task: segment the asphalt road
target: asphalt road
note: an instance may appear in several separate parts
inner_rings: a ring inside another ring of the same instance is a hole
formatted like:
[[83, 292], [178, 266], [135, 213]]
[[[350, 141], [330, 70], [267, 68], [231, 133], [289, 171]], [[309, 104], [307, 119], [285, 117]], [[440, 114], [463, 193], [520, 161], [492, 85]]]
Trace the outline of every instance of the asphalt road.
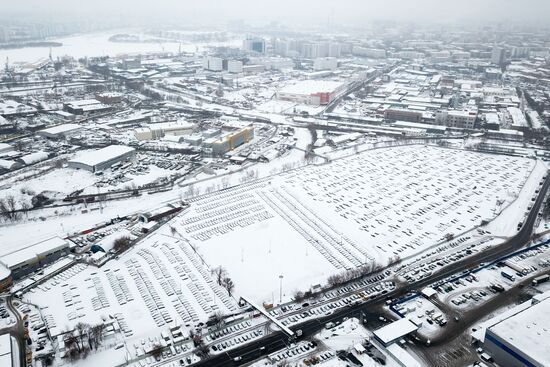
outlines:
[[16, 338], [18, 344], [19, 354], [19, 366], [24, 367], [26, 366], [26, 341], [24, 335], [24, 324], [23, 320], [20, 315], [19, 312], [13, 304], [13, 297], [10, 295], [6, 301], [6, 305], [10, 312], [13, 313], [16, 319], [16, 324], [13, 328], [11, 334], [13, 336]]
[[[385, 299], [401, 297], [411, 291], [420, 289], [432, 283], [460, 272], [477, 266], [483, 262], [492, 262], [521, 248], [529, 243], [535, 222], [546, 193], [550, 185], [550, 176], [548, 174], [527, 218], [518, 233], [498, 246], [492, 248], [456, 262], [427, 278], [402, 286], [397, 285], [396, 289], [384, 295], [366, 302], [362, 304], [344, 308], [336, 311], [331, 315], [310, 320], [292, 327], [293, 330], [302, 329], [302, 339], [312, 336], [321, 330], [327, 322], [340, 320], [345, 317], [355, 317], [363, 313], [367, 315], [377, 314], [369, 311], [378, 308], [384, 303]], [[196, 363], [194, 366], [216, 367], [220, 366], [237, 366], [249, 363], [259, 358], [284, 348], [290, 343], [288, 336], [280, 331], [272, 333], [265, 337], [231, 350], [225, 353], [214, 356]], [[241, 357], [240, 361], [234, 361], [235, 357]]]

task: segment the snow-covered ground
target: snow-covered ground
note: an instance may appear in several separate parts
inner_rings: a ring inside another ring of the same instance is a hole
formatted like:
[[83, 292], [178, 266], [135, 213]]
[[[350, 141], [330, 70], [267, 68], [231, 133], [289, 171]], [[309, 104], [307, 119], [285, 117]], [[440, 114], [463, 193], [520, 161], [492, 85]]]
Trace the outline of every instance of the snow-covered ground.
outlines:
[[239, 186], [193, 202], [192, 208], [176, 220], [180, 232], [190, 240], [210, 265], [225, 267], [237, 284], [237, 293], [252, 297], [259, 302], [276, 300], [282, 284], [283, 292], [287, 299], [295, 290], [308, 288], [324, 281], [329, 275], [373, 261], [382, 263], [416, 254], [443, 240], [447, 234], [461, 233], [479, 225], [483, 219], [491, 219], [496, 215], [495, 208], [498, 197], [504, 206], [516, 198], [536, 163], [530, 159], [483, 154], [450, 149], [414, 145], [371, 150], [324, 165], [310, 166], [279, 175], [247, 186]]
[[395, 306], [396, 310], [402, 315], [403, 315], [419, 326], [418, 333], [428, 338], [428, 339], [437, 335], [445, 325], [441, 326], [437, 321], [438, 318], [445, 319], [449, 318], [441, 312], [438, 307], [429, 300], [421, 296], [418, 296]]
[[[409, 366], [421, 366], [420, 362], [403, 348], [395, 344], [386, 348], [376, 342], [371, 331], [366, 329], [355, 317], [327, 329], [324, 329], [313, 337], [313, 342], [299, 342], [254, 363], [252, 367], [275, 366], [286, 361], [288, 366], [301, 367], [314, 364], [325, 367], [347, 367], [351, 363], [338, 357], [338, 352], [349, 353], [366, 367], [380, 366], [384, 360], [383, 365], [391, 367], [400, 366], [405, 362]], [[359, 344], [364, 345], [370, 350], [364, 353], [358, 353], [354, 347]], [[375, 360], [380, 357], [379, 361]]]
[[[202, 262], [188, 242], [172, 234], [168, 225], [148, 237], [118, 259], [111, 261], [100, 268], [84, 264], [78, 264], [24, 294], [24, 299], [39, 305], [50, 329], [50, 333], [54, 336], [66, 330], [70, 330], [77, 322], [84, 322], [93, 325], [110, 318], [115, 318], [120, 326], [125, 340], [130, 346], [133, 340], [160, 334], [171, 326], [180, 325], [185, 330], [195, 326], [200, 321], [205, 321], [207, 317], [217, 311], [225, 314], [237, 310], [236, 301], [222, 288], [215, 282], [207, 265]], [[138, 352], [130, 350], [131, 356]]]

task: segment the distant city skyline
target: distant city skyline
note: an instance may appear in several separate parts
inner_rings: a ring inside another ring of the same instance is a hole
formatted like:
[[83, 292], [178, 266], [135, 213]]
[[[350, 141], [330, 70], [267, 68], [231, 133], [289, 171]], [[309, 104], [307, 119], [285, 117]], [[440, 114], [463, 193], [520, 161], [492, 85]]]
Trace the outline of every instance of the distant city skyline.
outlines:
[[413, 22], [427, 22], [482, 21], [492, 22], [513, 20], [514, 22], [531, 21], [541, 22], [550, 19], [550, 2], [543, 0], [528, 0], [519, 2], [492, 0], [465, 0], [459, 3], [452, 3], [433, 0], [414, 0], [410, 1], [396, 0], [364, 0], [344, 0], [336, 2], [326, 0], [310, 1], [297, 1], [283, 0], [275, 2], [268, 1], [237, 0], [221, 2], [213, 0], [195, 1], [160, 0], [154, 2], [143, 0], [119, 0], [115, 1], [99, 0], [91, 2], [79, 2], [77, 8], [74, 1], [66, 0], [41, 1], [37, 0], [24, 0], [2, 4], [4, 15], [19, 13], [31, 18], [57, 21], [61, 19], [68, 21], [67, 16], [87, 19], [92, 22], [94, 16], [128, 20], [145, 25], [166, 21], [200, 23], [210, 25], [238, 19], [253, 22], [265, 23], [271, 21], [278, 21], [297, 25], [337, 23], [341, 24], [360, 25], [373, 20], [389, 20]]

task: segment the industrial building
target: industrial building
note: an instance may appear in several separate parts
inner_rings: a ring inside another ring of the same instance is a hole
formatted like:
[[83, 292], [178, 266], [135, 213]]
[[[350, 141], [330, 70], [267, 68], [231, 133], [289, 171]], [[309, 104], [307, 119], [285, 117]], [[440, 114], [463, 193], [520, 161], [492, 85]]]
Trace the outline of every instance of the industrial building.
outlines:
[[111, 107], [102, 103], [96, 99], [88, 99], [84, 100], [71, 101], [64, 103], [64, 110], [70, 113], [77, 115], [81, 115], [85, 114], [103, 112], [107, 111], [111, 109]]
[[45, 160], [49, 158], [48, 154], [45, 152], [39, 151], [41, 152], [36, 152], [28, 154], [17, 159], [17, 162], [22, 164], [25, 165], [29, 165], [37, 163]]
[[94, 151], [88, 151], [79, 157], [71, 160], [67, 163], [69, 167], [77, 169], [83, 169], [92, 172], [98, 172], [110, 168], [113, 164], [132, 159], [135, 155], [135, 149], [131, 147], [119, 145], [113, 145]]
[[451, 127], [463, 129], [474, 129], [477, 116], [477, 111], [469, 110], [460, 111], [456, 110], [447, 110], [445, 111], [439, 111], [436, 113], [435, 120], [436, 124]]
[[2, 173], [6, 171], [10, 171], [21, 167], [24, 166], [19, 162], [14, 161], [10, 160], [0, 159], [0, 173]]
[[338, 62], [336, 58], [328, 57], [324, 58], [316, 58], [314, 61], [313, 65], [313, 69], [317, 71], [328, 70], [336, 70], [338, 66]]
[[305, 80], [295, 84], [285, 87], [278, 92], [277, 95], [280, 100], [292, 101], [301, 104], [312, 105], [316, 106], [328, 104], [345, 93], [347, 86], [345, 83], [336, 81], [312, 80]]
[[7, 367], [18, 365], [20, 364], [13, 359], [18, 357], [12, 351], [13, 347], [12, 346], [12, 336], [8, 333], [7, 333], [0, 336], [0, 366]]
[[11, 271], [8, 266], [7, 266], [0, 262], [0, 293], [4, 293], [10, 289], [13, 283], [13, 279], [12, 276]]
[[401, 319], [393, 322], [379, 329], [374, 331], [374, 335], [376, 339], [385, 346], [389, 345], [405, 336], [418, 330], [418, 326], [416, 325], [410, 320], [406, 318]]
[[11, 271], [11, 275], [15, 281], [16, 280], [35, 271], [41, 267], [50, 263], [69, 253], [71, 248], [70, 243], [66, 240], [58, 237], [54, 237], [47, 240], [40, 242], [3, 256], [0, 258], [0, 262]]
[[243, 144], [248, 142], [254, 138], [254, 127], [247, 127], [237, 131], [229, 133], [219, 138], [210, 137], [204, 140], [202, 146], [205, 151], [210, 153], [213, 155], [222, 155], [234, 149]]
[[203, 67], [205, 70], [214, 71], [222, 71], [223, 69], [223, 59], [218, 57], [215, 57], [209, 56], [204, 58], [203, 63]]
[[0, 154], [9, 152], [14, 150], [14, 149], [10, 144], [4, 143], [0, 143]]
[[227, 63], [227, 68], [228, 72], [233, 73], [242, 73], [243, 71], [243, 62], [239, 60], [228, 60]]
[[422, 111], [417, 111], [401, 108], [397, 108], [393, 107], [388, 109], [384, 113], [384, 117], [388, 120], [401, 121], [414, 122], [418, 123], [422, 121], [423, 115]]
[[530, 301], [524, 303], [486, 322], [483, 328], [485, 333], [480, 338], [487, 353], [491, 355], [495, 362], [502, 366], [515, 367], [541, 367], [550, 365], [550, 329], [550, 291], [536, 296]]
[[191, 134], [194, 130], [196, 126], [194, 124], [185, 122], [169, 122], [163, 123], [150, 124], [146, 126], [134, 129], [134, 135], [138, 141], [159, 139], [167, 135], [184, 135]]
[[116, 104], [122, 102], [123, 96], [123, 94], [116, 92], [104, 92], [96, 95], [96, 99], [102, 103], [107, 104]]
[[37, 135], [50, 139], [66, 139], [70, 137], [75, 135], [82, 130], [81, 126], [77, 124], [63, 124], [52, 127], [38, 131]]
[[509, 116], [511, 120], [511, 129], [522, 131], [529, 128], [527, 121], [524, 114], [523, 113], [519, 108], [515, 107], [508, 107], [507, 110]]

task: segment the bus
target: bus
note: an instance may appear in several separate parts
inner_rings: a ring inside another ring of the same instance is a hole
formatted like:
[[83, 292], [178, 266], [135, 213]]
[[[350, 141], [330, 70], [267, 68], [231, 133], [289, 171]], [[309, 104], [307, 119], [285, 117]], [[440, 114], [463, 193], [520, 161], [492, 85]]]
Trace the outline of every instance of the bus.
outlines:
[[546, 282], [550, 279], [550, 275], [546, 274], [534, 278], [532, 282], [533, 287], [534, 286], [538, 286], [536, 285]]
[[501, 275], [507, 279], [511, 281], [514, 281], [515, 279], [515, 277], [509, 273], [505, 271], [501, 271]]

